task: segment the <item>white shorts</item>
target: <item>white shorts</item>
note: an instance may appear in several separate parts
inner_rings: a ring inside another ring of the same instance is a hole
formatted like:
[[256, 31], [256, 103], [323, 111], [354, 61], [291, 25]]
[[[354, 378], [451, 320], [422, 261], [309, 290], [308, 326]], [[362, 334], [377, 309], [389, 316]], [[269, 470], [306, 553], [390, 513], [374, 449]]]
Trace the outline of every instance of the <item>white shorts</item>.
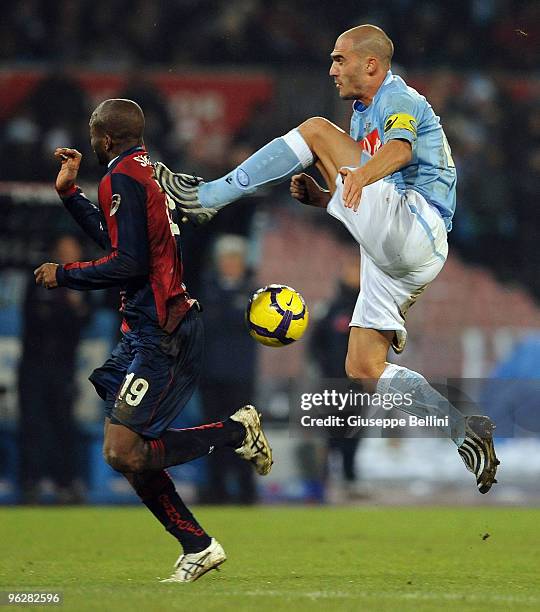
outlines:
[[425, 288], [438, 275], [446, 260], [448, 251], [446, 227], [441, 216], [420, 194], [410, 189], [400, 194], [392, 183], [382, 180], [363, 188], [360, 205], [357, 212], [344, 206], [342, 197], [343, 187], [341, 176], [337, 175], [336, 190], [328, 205], [327, 212], [342, 222], [359, 244], [361, 256], [361, 279], [360, 291], [350, 325], [379, 330], [392, 330], [396, 332], [393, 344], [394, 350], [399, 353], [404, 349], [407, 335], [405, 321], [407, 312]]

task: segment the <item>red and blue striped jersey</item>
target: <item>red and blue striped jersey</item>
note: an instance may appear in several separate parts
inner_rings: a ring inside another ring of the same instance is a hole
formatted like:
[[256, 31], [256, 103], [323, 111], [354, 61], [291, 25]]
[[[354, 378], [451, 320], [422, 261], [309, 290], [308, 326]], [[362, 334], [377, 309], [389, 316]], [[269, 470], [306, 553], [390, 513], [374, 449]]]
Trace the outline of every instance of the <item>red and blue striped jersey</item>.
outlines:
[[152, 165], [144, 147], [135, 147], [124, 152], [111, 163], [99, 186], [99, 207], [93, 204], [77, 186], [62, 196], [66, 208], [82, 228], [99, 246], [110, 251], [108, 255], [93, 261], [69, 263], [56, 269], [58, 285], [80, 290], [102, 289], [114, 286], [121, 286], [121, 311], [124, 317], [121, 330], [126, 331], [158, 326], [169, 333], [175, 329], [195, 301], [189, 297], [184, 284], [179, 232], [174, 204], [171, 208], [152, 176]]

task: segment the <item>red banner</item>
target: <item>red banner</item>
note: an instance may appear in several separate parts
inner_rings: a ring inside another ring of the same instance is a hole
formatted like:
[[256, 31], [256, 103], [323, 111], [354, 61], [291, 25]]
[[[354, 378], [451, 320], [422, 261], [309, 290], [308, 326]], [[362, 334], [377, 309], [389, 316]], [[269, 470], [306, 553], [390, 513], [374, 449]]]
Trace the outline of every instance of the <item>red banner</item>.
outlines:
[[[140, 82], [153, 86], [168, 99], [179, 138], [189, 141], [200, 135], [225, 136], [234, 132], [247, 120], [257, 107], [270, 99], [273, 91], [273, 79], [261, 73], [216, 73], [199, 71], [180, 75], [156, 72], [140, 73]], [[0, 122], [15, 113], [41, 81], [47, 77], [49, 73], [37, 71], [0, 71]], [[72, 78], [88, 94], [91, 104], [95, 106], [104, 99], [117, 96], [128, 84], [129, 76], [120, 74], [83, 71], [65, 73], [67, 77]]]

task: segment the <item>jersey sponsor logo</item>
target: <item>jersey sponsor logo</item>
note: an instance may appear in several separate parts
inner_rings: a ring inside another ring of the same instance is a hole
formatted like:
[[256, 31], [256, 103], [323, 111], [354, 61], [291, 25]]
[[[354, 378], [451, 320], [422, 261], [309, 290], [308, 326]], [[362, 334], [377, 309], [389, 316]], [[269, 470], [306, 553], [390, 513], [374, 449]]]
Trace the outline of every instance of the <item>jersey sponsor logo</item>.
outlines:
[[392, 129], [404, 129], [410, 131], [416, 138], [417, 132], [417, 123], [415, 118], [411, 115], [403, 113], [399, 113], [397, 114], [393, 114], [388, 117], [384, 125], [384, 133], [386, 133]]
[[382, 146], [382, 142], [379, 136], [378, 130], [375, 129], [362, 139], [360, 143], [364, 151], [373, 156], [378, 149]]
[[120, 206], [121, 202], [121, 195], [119, 194], [113, 194], [111, 199], [111, 203], [110, 216], [113, 216], [118, 210]]
[[152, 164], [148, 155], [144, 154], [145, 155], [138, 155], [133, 158], [136, 161], [143, 167], [147, 167], [152, 165]]

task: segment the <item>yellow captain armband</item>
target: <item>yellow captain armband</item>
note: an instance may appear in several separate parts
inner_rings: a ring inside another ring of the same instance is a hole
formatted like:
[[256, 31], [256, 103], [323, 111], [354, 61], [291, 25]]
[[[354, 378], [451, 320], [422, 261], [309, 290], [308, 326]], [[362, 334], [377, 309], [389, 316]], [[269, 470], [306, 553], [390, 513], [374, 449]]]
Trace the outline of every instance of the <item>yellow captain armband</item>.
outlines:
[[411, 115], [403, 113], [399, 113], [397, 114], [393, 114], [389, 116], [384, 125], [384, 133], [386, 133], [392, 129], [404, 129], [410, 131], [416, 138], [417, 132], [417, 122], [415, 118]]

